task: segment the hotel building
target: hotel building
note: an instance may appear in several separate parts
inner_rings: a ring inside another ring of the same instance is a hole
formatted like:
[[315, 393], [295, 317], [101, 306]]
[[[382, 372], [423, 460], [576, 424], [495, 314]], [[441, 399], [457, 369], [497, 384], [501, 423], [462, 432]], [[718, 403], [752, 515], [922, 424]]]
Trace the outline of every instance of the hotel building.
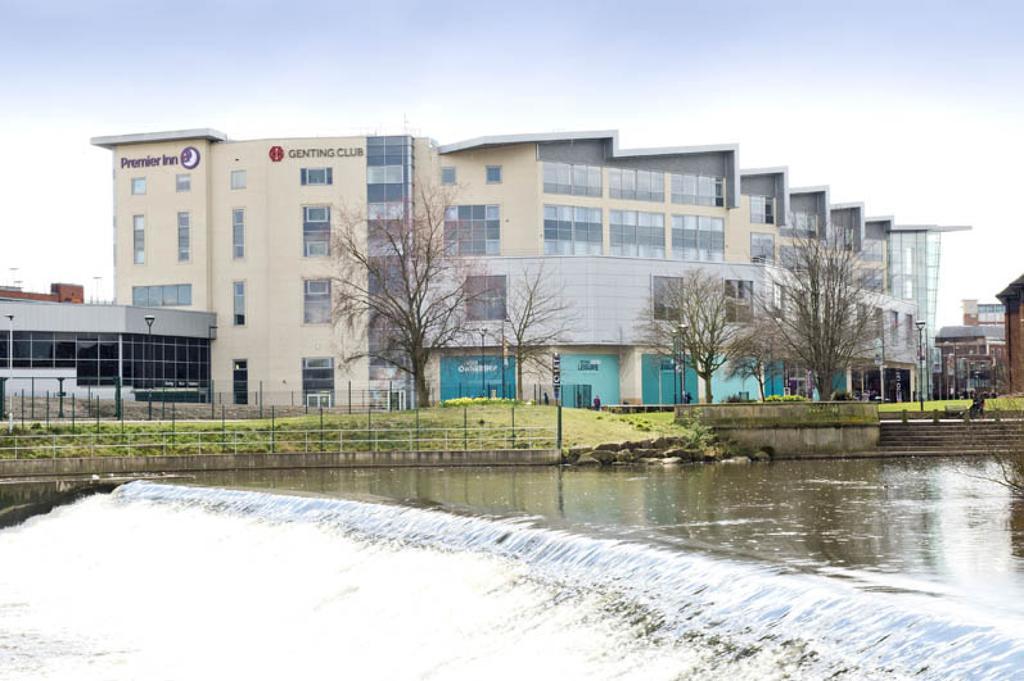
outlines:
[[[391, 388], [406, 395], [405, 378], [380, 361], [339, 362], [344, 336], [331, 317], [331, 237], [344, 209], [377, 215], [399, 215], [412, 199], [418, 182], [452, 186], [457, 199], [447, 212], [451, 249], [473, 260], [492, 278], [489, 288], [506, 293], [518, 275], [542, 268], [556, 283], [572, 312], [572, 329], [558, 346], [566, 403], [671, 403], [679, 398], [675, 363], [643, 346], [636, 323], [661, 277], [677, 277], [695, 267], [714, 272], [741, 305], [768, 286], [794, 235], [823, 234], [827, 225], [839, 228], [865, 263], [865, 280], [875, 292], [884, 323], [876, 358], [838, 378], [836, 387], [877, 394], [883, 364], [887, 399], [911, 399], [916, 388], [917, 318], [924, 318], [933, 330], [941, 232], [953, 228], [898, 224], [890, 217], [870, 217], [861, 203], [832, 204], [828, 186], [792, 188], [786, 167], [742, 170], [737, 145], [621, 149], [615, 131], [497, 136], [446, 144], [408, 135], [234, 140], [212, 129], [97, 137], [91, 143], [112, 151], [114, 264], [117, 303], [155, 309], [157, 334], [163, 307], [216, 314], [217, 337], [210, 341], [210, 375], [217, 391], [248, 395], [259, 380], [268, 403], [297, 393], [318, 404], [330, 404], [349, 383]], [[438, 398], [513, 390], [515, 371], [500, 357], [500, 326], [504, 301], [477, 309], [463, 347], [442, 350], [430, 372]], [[715, 400], [758, 393], [754, 381], [730, 377], [723, 368], [714, 379]], [[805, 372], [789, 368], [769, 382], [772, 393], [805, 388]], [[551, 390], [551, 372], [531, 370], [524, 382], [528, 398]], [[703, 392], [689, 369], [685, 387], [692, 396]], [[482, 350], [477, 327], [487, 330]]]

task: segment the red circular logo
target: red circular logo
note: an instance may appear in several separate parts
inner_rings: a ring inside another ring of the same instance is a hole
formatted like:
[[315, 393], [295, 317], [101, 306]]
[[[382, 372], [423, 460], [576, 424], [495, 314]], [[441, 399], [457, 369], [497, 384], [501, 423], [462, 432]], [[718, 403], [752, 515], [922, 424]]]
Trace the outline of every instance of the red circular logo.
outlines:
[[277, 162], [281, 161], [284, 157], [284, 151], [283, 147], [275, 145], [270, 148], [269, 153], [269, 157], [273, 162]]

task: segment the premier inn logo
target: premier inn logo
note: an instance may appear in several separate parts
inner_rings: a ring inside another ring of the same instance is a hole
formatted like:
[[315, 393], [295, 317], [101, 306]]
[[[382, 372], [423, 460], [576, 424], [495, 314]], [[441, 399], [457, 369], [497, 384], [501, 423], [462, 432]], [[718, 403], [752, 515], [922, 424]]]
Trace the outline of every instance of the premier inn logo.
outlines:
[[164, 154], [139, 158], [120, 158], [120, 168], [145, 168], [163, 166], [180, 166], [190, 170], [195, 169], [199, 164], [201, 157], [199, 150], [195, 147], [191, 146], [185, 148], [177, 155], [168, 155]]
[[361, 157], [364, 156], [364, 149], [359, 147], [316, 148], [296, 149], [289, 149], [285, 150], [282, 146], [276, 145], [269, 148], [268, 156], [272, 162], [281, 162], [286, 156], [290, 159], [327, 158]]

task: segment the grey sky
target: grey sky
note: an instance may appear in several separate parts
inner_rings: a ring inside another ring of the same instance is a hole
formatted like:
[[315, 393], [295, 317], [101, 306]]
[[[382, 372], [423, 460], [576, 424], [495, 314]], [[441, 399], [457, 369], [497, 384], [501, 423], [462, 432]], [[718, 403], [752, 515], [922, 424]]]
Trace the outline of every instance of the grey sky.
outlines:
[[869, 215], [893, 214], [903, 223], [972, 224], [975, 232], [945, 237], [938, 320], [955, 323], [961, 297], [988, 299], [1021, 272], [1022, 219], [1014, 204], [1018, 165], [1024, 152], [1024, 52], [1019, 35], [1024, 6], [1012, 2], [540, 3], [286, 3], [270, 2], [32, 3], [0, 1], [0, 134], [7, 163], [0, 165], [0, 280], [8, 281], [10, 266], [33, 289], [57, 280], [86, 282], [101, 274], [108, 298], [111, 280], [109, 152], [89, 147], [90, 135], [213, 126], [236, 138], [408, 131], [447, 142], [484, 134], [577, 129], [619, 128], [623, 146], [740, 143], [743, 167], [789, 165], [793, 186], [830, 183], [833, 202], [865, 201]]

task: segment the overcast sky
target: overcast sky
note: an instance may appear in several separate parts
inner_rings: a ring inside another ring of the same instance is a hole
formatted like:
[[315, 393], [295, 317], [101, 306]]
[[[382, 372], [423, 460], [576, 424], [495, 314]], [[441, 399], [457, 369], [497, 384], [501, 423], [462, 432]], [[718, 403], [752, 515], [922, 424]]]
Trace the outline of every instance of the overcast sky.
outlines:
[[109, 298], [112, 278], [110, 152], [89, 146], [90, 136], [210, 126], [237, 138], [409, 131], [446, 143], [482, 134], [618, 128], [622, 147], [739, 142], [742, 168], [789, 165], [792, 186], [830, 184], [832, 202], [864, 201], [869, 215], [894, 215], [900, 223], [971, 224], [974, 232], [944, 236], [938, 323], [957, 323], [961, 298], [989, 299], [1024, 271], [1024, 219], [1017, 193], [1024, 142], [1024, 49], [1020, 36], [1024, 2], [728, 2], [513, 2], [491, 8], [487, 2], [188, 2], [0, 2], [0, 200], [0, 281], [10, 281], [12, 266], [28, 288], [46, 289], [50, 281], [83, 282], [92, 297], [95, 276], [102, 276], [103, 297]]

